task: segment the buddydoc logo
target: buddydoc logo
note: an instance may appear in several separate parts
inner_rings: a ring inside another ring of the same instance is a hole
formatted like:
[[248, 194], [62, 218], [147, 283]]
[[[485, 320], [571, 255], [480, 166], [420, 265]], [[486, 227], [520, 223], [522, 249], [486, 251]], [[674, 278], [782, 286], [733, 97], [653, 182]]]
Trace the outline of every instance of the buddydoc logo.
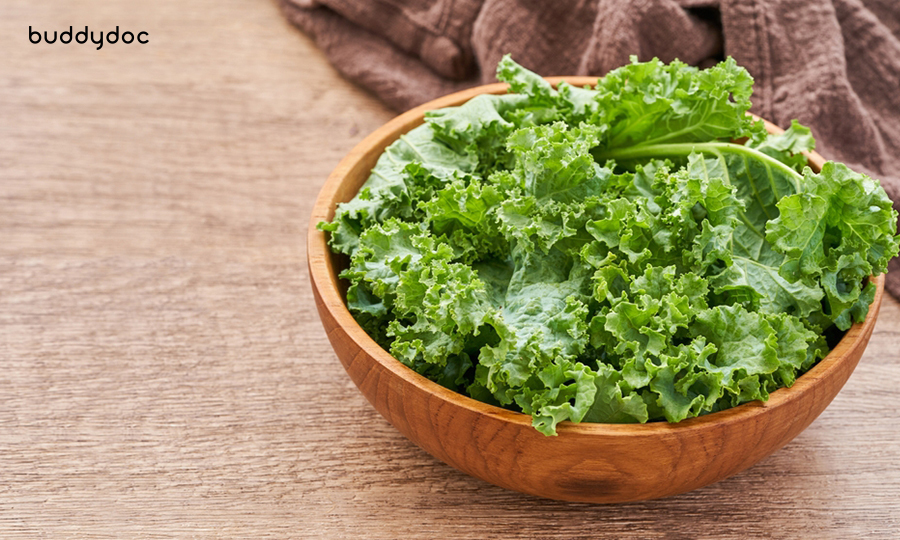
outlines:
[[130, 44], [134, 43], [145, 44], [149, 43], [149, 34], [145, 31], [135, 32], [125, 31], [120, 34], [119, 26], [116, 26], [114, 31], [107, 32], [104, 37], [104, 31], [96, 32], [90, 31], [88, 25], [73, 34], [73, 27], [61, 32], [53, 31], [52, 35], [46, 31], [42, 32], [33, 30], [32, 26], [29, 26], [29, 39], [32, 44], [39, 44], [43, 41], [48, 44], [53, 44], [58, 41], [62, 44], [69, 44], [73, 42], [83, 45], [89, 41], [99, 50], [103, 47], [104, 42], [112, 46], [117, 43]]

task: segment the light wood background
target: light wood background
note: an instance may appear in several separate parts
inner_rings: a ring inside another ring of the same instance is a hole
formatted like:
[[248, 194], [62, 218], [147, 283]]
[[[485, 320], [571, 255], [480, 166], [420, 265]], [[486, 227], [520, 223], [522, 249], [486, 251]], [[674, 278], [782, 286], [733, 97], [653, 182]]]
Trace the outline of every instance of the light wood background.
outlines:
[[[542, 500], [503, 490], [458, 473], [419, 450], [378, 416], [351, 383], [330, 349], [315, 311], [305, 266], [305, 228], [317, 189], [345, 152], [393, 115], [366, 93], [340, 78], [307, 38], [284, 22], [272, 0], [69, 0], [4, 0], [0, 5], [0, 537], [100, 537], [563, 537], [573, 536], [735, 538], [758, 537], [897, 538], [900, 531], [900, 304], [888, 297], [868, 350], [847, 386], [825, 413], [791, 444], [748, 471], [713, 486], [665, 500], [613, 506], [595, 506]], [[40, 31], [79, 27], [149, 31], [150, 45], [31, 45], [26, 34], [29, 25]]]

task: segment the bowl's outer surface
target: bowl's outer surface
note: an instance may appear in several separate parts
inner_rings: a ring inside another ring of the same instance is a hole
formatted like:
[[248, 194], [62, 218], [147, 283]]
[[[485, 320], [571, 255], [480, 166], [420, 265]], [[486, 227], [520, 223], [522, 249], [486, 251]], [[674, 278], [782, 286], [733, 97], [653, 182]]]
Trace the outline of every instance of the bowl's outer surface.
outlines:
[[[865, 322], [853, 326], [830, 354], [797, 380], [793, 387], [774, 391], [767, 403], [756, 402], [675, 424], [660, 422], [645, 424], [560, 424], [557, 437], [546, 437], [531, 427], [531, 417], [485, 404], [444, 388], [405, 367], [369, 337], [348, 311], [337, 275], [338, 258], [330, 253], [324, 233], [315, 229], [319, 221], [333, 219], [336, 203], [352, 200], [386, 146], [422, 122], [424, 111], [460, 104], [480, 93], [506, 93], [506, 84], [493, 84], [470, 89], [432, 101], [397, 117], [360, 142], [333, 171], [320, 193], [313, 211], [308, 238], [308, 264], [317, 307], [329, 339], [348, 374], [370, 402], [400, 432], [435, 457], [471, 475], [506, 488], [553, 499], [603, 503], [630, 501], [668, 496], [704, 486], [739, 472], [786, 444], [810, 424], [836, 396], [856, 366], [871, 335], [882, 299], [884, 276], [876, 277], [877, 294]], [[553, 83], [563, 80], [575, 85], [594, 84], [597, 79], [586, 77], [549, 78]], [[824, 161], [817, 153], [809, 154], [810, 165], [818, 171]], [[767, 123], [770, 132], [781, 130]]]

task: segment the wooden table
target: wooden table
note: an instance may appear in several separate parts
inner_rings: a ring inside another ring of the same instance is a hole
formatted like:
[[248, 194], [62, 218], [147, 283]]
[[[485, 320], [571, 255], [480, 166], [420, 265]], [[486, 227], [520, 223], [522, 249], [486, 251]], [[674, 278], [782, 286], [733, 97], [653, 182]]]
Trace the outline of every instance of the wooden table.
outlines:
[[[900, 304], [887, 298], [867, 353], [845, 389], [818, 421], [788, 446], [746, 472], [718, 484], [667, 500], [612, 506], [595, 506], [542, 500], [503, 490], [458, 473], [419, 450], [378, 416], [351, 383], [332, 352], [316, 314], [306, 272], [304, 236], [312, 202], [329, 171], [356, 142], [392, 116], [380, 103], [339, 76], [308, 39], [284, 22], [273, 2], [241, 0], [68, 1], [5, 0], [0, 7], [0, 363], [0, 537], [51, 537], [569, 537], [576, 536], [745, 538], [749, 536], [883, 538], [900, 536], [900, 434], [894, 417], [900, 405]], [[95, 29], [147, 30], [151, 43], [139, 46], [31, 45], [26, 30], [61, 30], [86, 24]]]

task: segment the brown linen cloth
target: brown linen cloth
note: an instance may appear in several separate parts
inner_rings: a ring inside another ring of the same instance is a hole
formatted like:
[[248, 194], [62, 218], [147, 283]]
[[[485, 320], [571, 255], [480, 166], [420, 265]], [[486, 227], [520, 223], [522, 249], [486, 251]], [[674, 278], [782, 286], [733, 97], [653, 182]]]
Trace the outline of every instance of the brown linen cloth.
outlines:
[[[900, 212], [900, 2], [896, 0], [291, 0], [280, 0], [288, 18], [313, 38], [339, 71], [370, 90], [395, 110], [404, 110], [452, 91], [494, 81], [494, 68], [503, 54], [510, 53], [517, 62], [544, 75], [601, 75], [623, 64], [635, 53], [641, 61], [656, 57], [666, 61], [677, 59], [705, 67], [730, 54], [754, 76], [753, 112], [785, 128], [795, 118], [813, 129], [819, 153], [879, 179]], [[900, 300], [900, 260], [893, 259], [887, 281], [889, 291]]]

